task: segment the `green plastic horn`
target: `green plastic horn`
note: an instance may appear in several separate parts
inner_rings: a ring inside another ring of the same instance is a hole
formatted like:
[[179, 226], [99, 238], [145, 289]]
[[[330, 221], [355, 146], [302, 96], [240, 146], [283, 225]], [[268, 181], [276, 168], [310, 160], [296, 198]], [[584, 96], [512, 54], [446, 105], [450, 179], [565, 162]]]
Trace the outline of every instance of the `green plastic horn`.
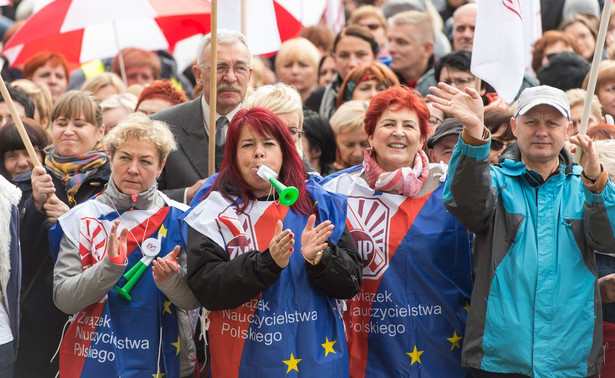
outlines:
[[137, 263], [122, 276], [128, 281], [121, 287], [116, 284], [115, 289], [120, 296], [128, 301], [132, 300], [130, 292], [139, 280], [148, 267], [160, 252], [162, 232], [159, 232], [158, 239], [149, 238], [142, 243], [141, 248], [144, 255]]
[[116, 292], [123, 298], [129, 301], [132, 299], [130, 292], [146, 270], [149, 264], [144, 263], [143, 261], [139, 261], [123, 276], [127, 281], [125, 285], [121, 287], [116, 285], [115, 288]]
[[297, 188], [292, 186], [288, 187], [281, 183], [277, 178], [277, 174], [271, 169], [265, 165], [261, 165], [258, 170], [257, 173], [260, 177], [269, 182], [270, 182], [279, 193], [279, 201], [282, 205], [287, 206], [291, 206], [295, 203], [298, 198], [299, 192]]

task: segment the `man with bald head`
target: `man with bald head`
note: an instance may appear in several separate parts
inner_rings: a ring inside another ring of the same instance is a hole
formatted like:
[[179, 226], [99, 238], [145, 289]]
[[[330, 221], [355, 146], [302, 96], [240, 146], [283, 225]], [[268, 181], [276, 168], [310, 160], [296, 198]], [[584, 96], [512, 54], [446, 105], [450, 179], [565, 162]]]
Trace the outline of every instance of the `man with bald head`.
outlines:
[[453, 28], [452, 32], [453, 36], [453, 51], [457, 51], [461, 50], [472, 51], [477, 11], [477, 5], [473, 3], [466, 4], [458, 8], [453, 14]]
[[[453, 41], [452, 46], [453, 53], [460, 51], [465, 51], [472, 52], [478, 7], [476, 3], [468, 3], [456, 9], [452, 17], [453, 21], [452, 32]], [[429, 93], [429, 87], [437, 84], [433, 69], [425, 74], [417, 83], [416, 89], [424, 96]], [[540, 84], [536, 78], [528, 74], [524, 74], [523, 82], [516, 97], [526, 88]]]

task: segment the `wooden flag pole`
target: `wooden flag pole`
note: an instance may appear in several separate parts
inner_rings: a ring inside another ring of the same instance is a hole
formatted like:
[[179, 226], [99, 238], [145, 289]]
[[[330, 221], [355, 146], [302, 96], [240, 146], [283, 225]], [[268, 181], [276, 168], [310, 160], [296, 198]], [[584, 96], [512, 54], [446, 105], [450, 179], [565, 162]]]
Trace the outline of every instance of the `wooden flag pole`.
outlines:
[[[588, 82], [586, 98], [583, 109], [581, 121], [579, 128], [579, 134], [584, 135], [586, 134], [589, 119], [589, 115], [597, 79], [599, 64], [600, 64], [604, 46], [607, 29], [609, 22], [612, 5], [612, 1], [605, 1], [605, 3], [600, 23], [599, 32], [597, 38], [595, 49]], [[582, 148], [577, 148], [575, 153], [574, 160], [575, 163], [579, 164], [582, 156]]]
[[5, 84], [4, 80], [0, 79], [0, 91], [4, 100], [8, 107], [13, 120], [30, 158], [34, 166], [40, 166], [42, 165], [36, 152], [26, 131], [22, 121], [19, 115], [12, 99]]
[[211, 20], [210, 63], [209, 61], [210, 69], [209, 108], [210, 112], [209, 123], [209, 142], [208, 173], [209, 177], [215, 173], [215, 158], [216, 146], [215, 142], [216, 126], [217, 85], [217, 0], [211, 0]]

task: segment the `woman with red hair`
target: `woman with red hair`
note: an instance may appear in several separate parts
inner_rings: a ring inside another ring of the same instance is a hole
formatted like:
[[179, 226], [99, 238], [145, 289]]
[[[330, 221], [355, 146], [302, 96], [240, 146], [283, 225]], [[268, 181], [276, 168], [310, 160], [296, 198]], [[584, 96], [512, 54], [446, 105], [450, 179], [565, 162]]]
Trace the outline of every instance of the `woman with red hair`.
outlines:
[[395, 376], [465, 377], [467, 373], [461, 366], [461, 341], [463, 337], [467, 312], [463, 308], [469, 304], [472, 289], [470, 236], [463, 226], [443, 208], [442, 195], [446, 173], [445, 164], [430, 165], [422, 148], [429, 130], [429, 111], [419, 92], [404, 86], [394, 86], [373, 96], [365, 116], [365, 129], [369, 146], [364, 153], [363, 164], [326, 177], [322, 184], [327, 190], [348, 196], [347, 224], [363, 260], [363, 285], [359, 294], [346, 302], [348, 307], [344, 317], [346, 325], [350, 358], [350, 373], [352, 377]]
[[162, 110], [187, 101], [189, 100], [183, 91], [177, 89], [169, 80], [164, 79], [162, 80], [155, 80], [148, 86], [143, 89], [139, 95], [135, 110], [150, 115]]
[[349, 71], [340, 88], [337, 99], [337, 109], [344, 103], [351, 100], [360, 100], [369, 101], [376, 94], [394, 85], [400, 84], [398, 79], [394, 72], [387, 66], [379, 62], [373, 62], [358, 66]]
[[50, 90], [53, 103], [66, 91], [69, 82], [69, 71], [68, 64], [64, 56], [58, 53], [44, 52], [40, 52], [26, 61], [24, 65], [24, 78], [34, 82], [46, 85]]
[[534, 44], [532, 54], [532, 60], [531, 64], [534, 72], [537, 73], [540, 68], [548, 63], [550, 56], [566, 51], [572, 51], [581, 56], [582, 53], [578, 43], [573, 35], [562, 31], [550, 30], [544, 33]]
[[[263, 376], [283, 376], [294, 370], [306, 376], [348, 376], [348, 358], [343, 325], [336, 299], [351, 298], [359, 291], [361, 280], [361, 259], [345, 226], [346, 216], [345, 198], [326, 191], [311, 178], [306, 182], [306, 174], [289, 130], [277, 116], [266, 108], [241, 109], [233, 118], [228, 129], [224, 159], [218, 176], [206, 198], [185, 215], [188, 257], [188, 283], [203, 306], [210, 311], [208, 335], [212, 377]], [[282, 205], [272, 185], [257, 174], [260, 166], [267, 166], [276, 173], [280, 183], [298, 188], [298, 200], [289, 207]]]

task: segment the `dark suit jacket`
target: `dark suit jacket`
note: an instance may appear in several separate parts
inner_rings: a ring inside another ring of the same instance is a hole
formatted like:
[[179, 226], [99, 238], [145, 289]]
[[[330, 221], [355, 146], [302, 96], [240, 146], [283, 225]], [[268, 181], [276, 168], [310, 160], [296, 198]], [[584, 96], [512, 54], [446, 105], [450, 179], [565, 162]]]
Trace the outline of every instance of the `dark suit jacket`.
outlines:
[[176, 139], [177, 145], [177, 150], [170, 153], [167, 159], [166, 164], [158, 180], [158, 188], [171, 198], [183, 203], [185, 188], [192, 186], [197, 181], [208, 176], [208, 148], [209, 138], [205, 132], [201, 102], [202, 95], [195, 99], [172, 107], [153, 114], [150, 118], [163, 121], [167, 123]]

